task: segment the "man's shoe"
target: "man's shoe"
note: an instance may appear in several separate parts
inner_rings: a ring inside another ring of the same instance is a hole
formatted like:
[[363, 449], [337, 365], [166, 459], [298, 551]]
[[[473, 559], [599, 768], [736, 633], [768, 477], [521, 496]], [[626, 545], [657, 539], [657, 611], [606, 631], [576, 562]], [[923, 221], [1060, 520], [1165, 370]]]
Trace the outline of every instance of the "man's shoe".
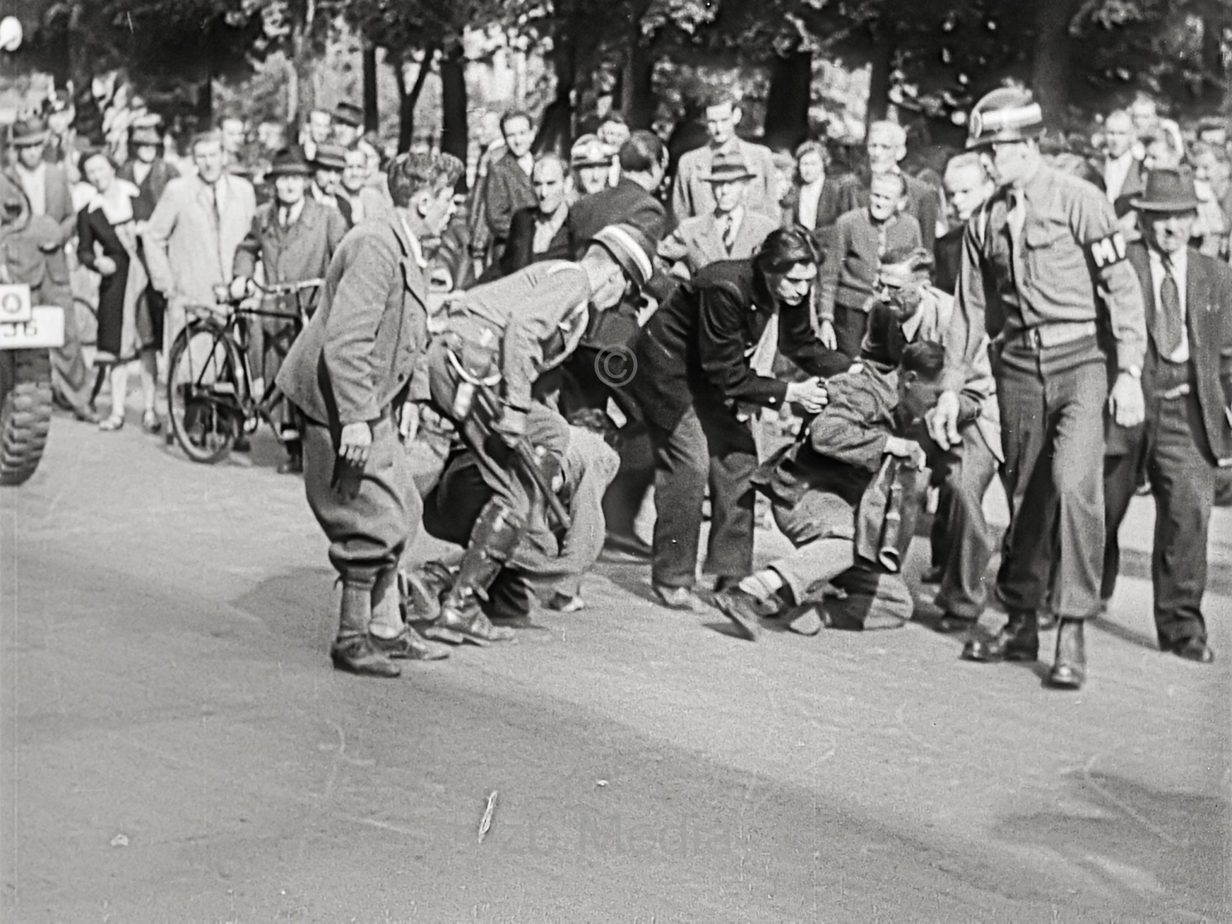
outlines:
[[786, 624], [787, 629], [797, 634], [808, 636], [815, 636], [820, 632], [824, 624], [817, 605], [811, 604], [805, 607], [799, 608], [787, 617]]
[[492, 642], [508, 641], [514, 639], [515, 634], [512, 628], [494, 626], [484, 613], [476, 606], [468, 612], [463, 612], [446, 603], [442, 608], [436, 620], [424, 629], [424, 637], [449, 642], [451, 636], [461, 636], [463, 640], [482, 647]]
[[1034, 661], [1038, 659], [1038, 632], [1035, 613], [1011, 613], [1005, 626], [991, 637], [975, 638], [968, 640], [961, 653], [961, 659], [984, 663], [1007, 661], [1017, 662]]
[[669, 608], [684, 611], [700, 612], [706, 610], [706, 605], [690, 587], [673, 587], [655, 584], [652, 589], [663, 605]]
[[1084, 684], [1086, 664], [1084, 645], [1084, 620], [1061, 618], [1059, 622], [1056, 653], [1053, 666], [1048, 677], [1049, 684], [1054, 687], [1066, 689], [1079, 689]]
[[946, 612], [936, 622], [934, 628], [940, 634], [958, 634], [974, 628], [977, 623], [976, 619], [961, 616]]
[[277, 471], [280, 474], [294, 474], [296, 475], [303, 474], [303, 467], [302, 456], [298, 455], [290, 455], [287, 460], [278, 466]]
[[71, 411], [75, 419], [82, 422], [92, 424], [98, 424], [101, 419], [100, 415], [94, 409], [87, 407], [75, 408]]
[[1165, 650], [1181, 658], [1198, 663], [1212, 663], [1215, 659], [1215, 655], [1205, 639], [1195, 636], [1175, 641], [1169, 645]]
[[647, 561], [653, 559], [653, 550], [650, 544], [636, 536], [613, 532], [608, 532], [605, 537], [604, 550], [615, 552], [634, 558]]
[[940, 584], [944, 575], [944, 566], [940, 565], [934, 565], [924, 570], [921, 574], [920, 579], [921, 583], [933, 585]]
[[385, 639], [370, 633], [369, 638], [372, 647], [391, 658], [413, 660], [439, 660], [449, 657], [450, 651], [448, 645], [425, 639], [408, 626], [404, 626], [400, 634], [391, 639]]
[[251, 452], [251, 441], [246, 434], [240, 434], [234, 441], [232, 448], [234, 452], [243, 453]]
[[775, 615], [778, 608], [767, 601], [758, 598], [737, 586], [729, 586], [715, 594], [713, 601], [716, 607], [733, 622], [744, 638], [755, 641], [760, 633], [760, 618]]
[[366, 635], [336, 640], [331, 648], [331, 658], [335, 669], [365, 676], [392, 678], [400, 676], [401, 670], [399, 666], [391, 661], [388, 656], [374, 647]]

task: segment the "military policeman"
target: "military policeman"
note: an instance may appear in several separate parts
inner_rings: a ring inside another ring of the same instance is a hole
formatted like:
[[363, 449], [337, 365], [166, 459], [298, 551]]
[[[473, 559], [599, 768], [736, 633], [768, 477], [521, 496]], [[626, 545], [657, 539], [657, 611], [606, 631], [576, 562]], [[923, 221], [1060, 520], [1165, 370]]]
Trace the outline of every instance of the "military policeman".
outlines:
[[447, 650], [424, 640], [402, 624], [396, 587], [397, 565], [422, 510], [394, 417], [406, 399], [428, 344], [427, 278], [420, 237], [440, 235], [453, 212], [452, 189], [461, 172], [461, 163], [447, 155], [409, 154], [397, 158], [388, 173], [393, 209], [357, 226], [342, 242], [329, 265], [317, 310], [290, 350], [276, 381], [305, 419], [302, 435], [305, 486], [309, 505], [330, 542], [330, 559], [342, 579], [340, 629], [331, 651], [335, 668], [369, 676], [394, 677], [401, 671], [391, 658], [440, 658]]
[[1104, 538], [1103, 458], [1105, 404], [1119, 427], [1137, 426], [1145, 414], [1140, 376], [1145, 352], [1144, 300], [1110, 204], [1095, 186], [1044, 165], [1038, 148], [1043, 112], [1028, 91], [1006, 87], [985, 95], [972, 111], [968, 147], [983, 151], [999, 189], [966, 227], [944, 388], [929, 426], [932, 436], [943, 446], [959, 444], [959, 394], [987, 334], [992, 341], [993, 370], [1000, 407], [1011, 520], [996, 590], [1010, 617], [996, 637], [970, 639], [962, 655], [974, 661], [1035, 660], [1038, 656], [1038, 613], [1048, 603], [1059, 618], [1056, 655], [1048, 680], [1055, 687], [1077, 689], [1085, 682], [1084, 620], [1099, 612]]

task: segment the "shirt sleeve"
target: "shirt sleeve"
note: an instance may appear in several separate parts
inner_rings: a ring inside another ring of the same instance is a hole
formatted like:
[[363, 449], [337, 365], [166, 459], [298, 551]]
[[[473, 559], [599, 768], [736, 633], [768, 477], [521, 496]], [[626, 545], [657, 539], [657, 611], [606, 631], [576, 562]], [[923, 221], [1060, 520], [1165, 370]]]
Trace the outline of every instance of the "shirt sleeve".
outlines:
[[1086, 250], [1094, 273], [1097, 293], [1107, 311], [1109, 324], [1116, 344], [1117, 369], [1142, 368], [1146, 350], [1145, 311], [1143, 295], [1137, 275], [1126, 258], [1126, 243], [1119, 229], [1114, 209], [1107, 199], [1093, 185], [1084, 184], [1078, 187], [1070, 216], [1071, 230]]

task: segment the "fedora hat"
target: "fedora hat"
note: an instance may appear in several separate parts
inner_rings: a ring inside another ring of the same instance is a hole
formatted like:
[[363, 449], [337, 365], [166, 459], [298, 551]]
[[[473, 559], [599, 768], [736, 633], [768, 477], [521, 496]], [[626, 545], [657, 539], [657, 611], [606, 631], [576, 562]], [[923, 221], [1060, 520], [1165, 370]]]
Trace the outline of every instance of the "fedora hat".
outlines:
[[11, 137], [12, 144], [17, 147], [33, 146], [46, 142], [50, 134], [46, 120], [38, 116], [28, 116], [17, 120], [12, 124]]
[[312, 167], [337, 170], [341, 171], [346, 168], [346, 150], [339, 145], [325, 144], [319, 144], [310, 161]]
[[266, 172], [266, 177], [271, 179], [283, 176], [309, 176], [311, 171], [302, 151], [298, 148], [283, 148], [274, 154], [269, 168]]
[[136, 125], [130, 130], [129, 144], [134, 147], [147, 145], [161, 147], [163, 142], [157, 127], [153, 125]]
[[1173, 168], [1160, 168], [1149, 172], [1143, 193], [1138, 197], [1131, 199], [1131, 206], [1135, 209], [1144, 212], [1166, 213], [1185, 212], [1198, 209], [1199, 203], [1191, 176], [1186, 172]]
[[733, 152], [720, 152], [714, 156], [710, 170], [703, 178], [706, 182], [726, 182], [753, 179], [756, 175], [748, 167], [743, 157], [737, 150]]

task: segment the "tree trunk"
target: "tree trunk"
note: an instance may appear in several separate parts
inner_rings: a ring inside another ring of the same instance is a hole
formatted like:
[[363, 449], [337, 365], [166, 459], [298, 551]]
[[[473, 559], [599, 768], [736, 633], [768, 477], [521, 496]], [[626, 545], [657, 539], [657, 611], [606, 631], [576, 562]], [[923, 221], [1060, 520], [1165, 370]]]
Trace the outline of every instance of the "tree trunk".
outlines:
[[808, 136], [812, 78], [812, 53], [808, 51], [798, 51], [786, 56], [774, 56], [771, 65], [771, 79], [767, 99], [763, 142], [771, 148], [792, 150]]
[[435, 46], [431, 46], [424, 50], [414, 83], [408, 90], [405, 83], [405, 62], [398, 62], [395, 68], [395, 76], [399, 93], [399, 132], [398, 151], [401, 153], [410, 150], [414, 134], [414, 111], [431, 66], [436, 50]]
[[[459, 158], [464, 165], [468, 160], [467, 92], [464, 73], [465, 60], [460, 44], [454, 46], [441, 60], [442, 96], [442, 127], [441, 150]], [[465, 185], [465, 173], [461, 181]]]
[[1081, 4], [1081, 0], [1038, 0], [1036, 8], [1035, 31], [1032, 66], [1035, 96], [1043, 111], [1045, 123], [1052, 127], [1059, 127], [1065, 123], [1070, 93], [1071, 45], [1068, 29]]
[[869, 97], [866, 115], [866, 126], [876, 121], [884, 119], [887, 115], [889, 102], [890, 76], [896, 50], [896, 29], [891, 25], [884, 28], [874, 28], [872, 38], [872, 51]]
[[293, 101], [294, 111], [288, 115], [292, 125], [302, 125], [316, 105], [315, 94], [316, 89], [314, 75], [316, 60], [312, 46], [313, 33], [316, 26], [316, 7], [315, 0], [306, 0], [303, 20], [294, 26], [291, 37], [292, 59], [296, 74], [296, 96]]
[[364, 42], [362, 53], [363, 120], [365, 132], [379, 132], [379, 120], [378, 87], [376, 49], [370, 42]]
[[539, 153], [552, 151], [565, 155], [572, 140], [573, 124], [573, 110], [572, 97], [576, 79], [576, 47], [574, 43], [573, 16], [562, 23], [558, 23], [554, 34], [553, 67], [555, 78], [555, 98], [544, 110], [540, 127], [534, 142], [534, 150]]
[[638, 31], [629, 38], [630, 44], [625, 58], [621, 81], [622, 89], [621, 107], [631, 129], [647, 129], [651, 126], [657, 105], [653, 82], [655, 59], [651, 45]]

